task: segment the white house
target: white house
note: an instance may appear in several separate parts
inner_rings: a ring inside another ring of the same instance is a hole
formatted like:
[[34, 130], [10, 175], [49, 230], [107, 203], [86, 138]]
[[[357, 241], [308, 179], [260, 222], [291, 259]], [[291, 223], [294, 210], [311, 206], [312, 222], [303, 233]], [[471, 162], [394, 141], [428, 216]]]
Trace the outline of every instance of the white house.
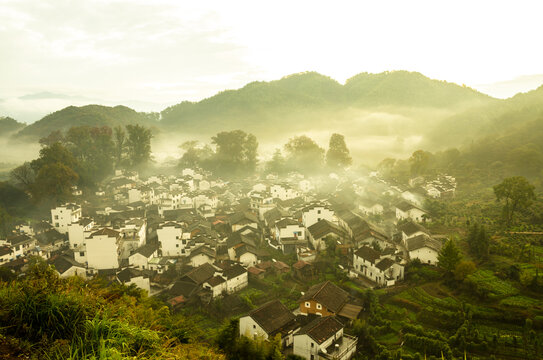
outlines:
[[298, 191], [286, 185], [279, 185], [275, 184], [277, 185], [272, 185], [270, 188], [270, 192], [273, 198], [277, 198], [284, 201], [298, 197], [300, 194]]
[[86, 280], [86, 269], [84, 265], [75, 261], [76, 260], [64, 255], [60, 256], [56, 256], [50, 259], [49, 263], [54, 266], [55, 269], [61, 278], [65, 278], [73, 276], [78, 276]]
[[349, 234], [344, 229], [333, 223], [325, 219], [321, 219], [321, 220], [314, 224], [308, 227], [306, 232], [308, 240], [312, 244], [314, 249], [321, 251], [326, 249], [326, 245], [325, 238], [331, 237], [343, 243], [349, 238]]
[[293, 336], [293, 354], [312, 360], [325, 359], [349, 360], [356, 352], [357, 338], [346, 335], [343, 331], [344, 327], [342, 323], [334, 317], [329, 316], [325, 317], [319, 317], [300, 329], [300, 331]]
[[308, 206], [302, 209], [302, 224], [307, 228], [314, 224], [323, 219], [332, 222], [337, 222], [334, 212], [327, 206], [323, 204], [316, 203]]
[[296, 321], [296, 318], [290, 310], [278, 300], [273, 300], [252, 311], [247, 315], [239, 318], [239, 330], [240, 336], [244, 336], [254, 340], [259, 339], [267, 340], [272, 339], [279, 333], [284, 347], [290, 346], [293, 342], [293, 336], [300, 328]]
[[69, 245], [70, 249], [75, 249], [81, 246], [85, 243], [85, 239], [89, 236], [94, 225], [94, 220], [87, 218], [83, 218], [76, 222], [72, 223], [68, 225], [68, 235]]
[[156, 231], [160, 245], [162, 256], [186, 256], [190, 254], [187, 247], [189, 240], [183, 236], [183, 232], [181, 224], [173, 222], [166, 222], [158, 226]]
[[410, 259], [419, 259], [421, 263], [433, 265], [437, 265], [438, 259], [438, 255], [442, 247], [442, 243], [438, 240], [431, 237], [426, 234], [422, 234], [409, 238], [405, 241], [409, 256]]
[[403, 201], [396, 205], [396, 216], [397, 220], [410, 219], [417, 222], [428, 221], [428, 213], [424, 210], [412, 204], [405, 201]]
[[389, 286], [393, 285], [398, 281], [404, 279], [404, 266], [387, 256], [376, 250], [367, 246], [363, 246], [356, 251], [353, 255], [353, 265], [355, 272], [367, 278], [381, 286]]
[[132, 254], [128, 258], [129, 262], [129, 266], [139, 269], [149, 269], [149, 263], [152, 258], [158, 256], [158, 244], [150, 243], [139, 248]]
[[135, 284], [138, 288], [145, 290], [149, 293], [150, 291], [150, 280], [148, 275], [142, 271], [137, 269], [130, 268], [126, 268], [117, 273], [117, 280], [121, 283], [127, 285]]
[[384, 209], [384, 208], [379, 202], [366, 199], [363, 199], [359, 201], [359, 210], [363, 212], [364, 214], [369, 215], [378, 215], [383, 213]]
[[85, 240], [85, 251], [88, 267], [94, 269], [100, 270], [105, 269], [115, 269], [119, 267], [118, 252], [118, 244], [121, 237], [119, 232], [109, 228], [104, 228], [90, 234], [89, 238]]
[[74, 204], [65, 204], [65, 205], [57, 207], [51, 210], [52, 225], [54, 226], [56, 230], [63, 234], [68, 233], [68, 225], [76, 222], [80, 220], [81, 216], [81, 206]]

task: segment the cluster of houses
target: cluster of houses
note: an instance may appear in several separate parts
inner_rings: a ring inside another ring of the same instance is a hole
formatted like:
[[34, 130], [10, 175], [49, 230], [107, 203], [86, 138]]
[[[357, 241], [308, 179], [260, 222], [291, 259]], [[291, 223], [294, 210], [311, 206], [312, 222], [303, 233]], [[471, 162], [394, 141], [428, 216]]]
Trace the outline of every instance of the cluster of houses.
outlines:
[[331, 282], [327, 281], [313, 286], [301, 296], [298, 302], [299, 306], [293, 313], [278, 300], [271, 301], [250, 312], [239, 319], [239, 328], [240, 336], [244, 336], [254, 339], [273, 339], [280, 338], [284, 351], [309, 359], [332, 359], [345, 360], [351, 358], [356, 350], [358, 339], [343, 332], [345, 327], [358, 317], [363, 307], [346, 292]]
[[[270, 274], [287, 273], [304, 282], [316, 279], [319, 273], [314, 261], [331, 246], [341, 259], [340, 270], [369, 287], [391, 286], [404, 279], [406, 263], [416, 258], [425, 264], [435, 265], [444, 237], [433, 235], [424, 225], [432, 219], [423, 206], [426, 197], [446, 197], [454, 195], [455, 180], [447, 175], [430, 181], [415, 179], [408, 185], [391, 184], [376, 175], [336, 183], [336, 191], [321, 192], [322, 179], [309, 180], [296, 173], [281, 179], [271, 176], [263, 179], [228, 182], [215, 178], [201, 170], [183, 169], [178, 176], [153, 176], [143, 180], [134, 172], [119, 172], [90, 197], [83, 199], [81, 191], [74, 189], [74, 196], [81, 200], [53, 208], [47, 221], [20, 225], [12, 235], [0, 241], [0, 265], [16, 271], [23, 271], [28, 255], [40, 255], [52, 264], [61, 277], [78, 276], [85, 278], [100, 275], [127, 285], [133, 284], [153, 295], [163, 293], [173, 308], [195, 301], [209, 302], [216, 298], [235, 293], [248, 286], [251, 280], [264, 278]], [[269, 338], [280, 334], [284, 345], [291, 348], [295, 354], [311, 359], [348, 359], [356, 346], [356, 340], [343, 333], [344, 326], [356, 317], [361, 309], [359, 305], [351, 303], [347, 293], [328, 282], [311, 288], [301, 297], [299, 309], [293, 314], [277, 301], [266, 304], [240, 319], [240, 335]], [[284, 253], [282, 262], [271, 254]], [[285, 258], [294, 259], [289, 264]]]

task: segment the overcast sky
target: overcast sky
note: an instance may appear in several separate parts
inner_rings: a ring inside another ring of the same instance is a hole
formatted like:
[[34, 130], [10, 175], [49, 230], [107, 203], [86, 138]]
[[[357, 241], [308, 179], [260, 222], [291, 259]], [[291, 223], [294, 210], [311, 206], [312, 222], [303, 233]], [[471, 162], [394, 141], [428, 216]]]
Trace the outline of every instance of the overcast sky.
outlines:
[[125, 104], [144, 111], [157, 111], [183, 100], [199, 100], [225, 89], [241, 87], [250, 81], [278, 79], [285, 75], [308, 70], [320, 72], [341, 82], [358, 73], [401, 69], [421, 72], [429, 77], [468, 85], [495, 96], [508, 97], [517, 92], [531, 90], [543, 83], [543, 49], [541, 45], [543, 4], [539, 1], [322, 1], [185, 1], [149, 0], [79, 1], [75, 0], [21, 1], [0, 0], [0, 115], [8, 115], [28, 123], [70, 104], [79, 105], [90, 103]]

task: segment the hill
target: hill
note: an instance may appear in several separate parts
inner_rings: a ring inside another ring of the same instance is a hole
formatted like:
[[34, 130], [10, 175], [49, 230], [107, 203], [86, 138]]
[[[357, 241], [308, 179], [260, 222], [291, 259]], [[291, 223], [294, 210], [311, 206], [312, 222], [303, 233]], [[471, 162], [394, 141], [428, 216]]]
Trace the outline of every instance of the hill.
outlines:
[[395, 71], [376, 74], [363, 73], [355, 76], [342, 85], [330, 78], [314, 72], [295, 74], [271, 82], [253, 82], [240, 89], [224, 91], [214, 96], [198, 102], [183, 102], [166, 109], [161, 113], [163, 126], [173, 128], [182, 127], [184, 131], [193, 132], [209, 131], [226, 128], [242, 128], [257, 134], [269, 129], [268, 124], [273, 123], [274, 129], [280, 130], [296, 128], [309, 129], [320, 124], [329, 124], [329, 119], [339, 120], [350, 115], [341, 114], [341, 112], [357, 109], [395, 108], [395, 112], [405, 113], [404, 108], [440, 108], [455, 109], [459, 107], [476, 106], [490, 102], [491, 98], [472, 89], [441, 81], [430, 79], [419, 73], [403, 71]]
[[140, 113], [134, 110], [124, 106], [119, 106], [111, 107], [99, 105], [87, 105], [82, 107], [70, 106], [46, 116], [40, 120], [24, 128], [16, 134], [16, 138], [33, 141], [45, 136], [56, 130], [66, 130], [73, 126], [107, 126], [114, 127], [119, 125], [124, 126], [130, 124], [140, 124], [148, 126], [155, 123], [148, 114]]
[[20, 123], [14, 119], [10, 117], [0, 117], [0, 137], [5, 136], [9, 134], [17, 131], [25, 127], [26, 125], [22, 123]]

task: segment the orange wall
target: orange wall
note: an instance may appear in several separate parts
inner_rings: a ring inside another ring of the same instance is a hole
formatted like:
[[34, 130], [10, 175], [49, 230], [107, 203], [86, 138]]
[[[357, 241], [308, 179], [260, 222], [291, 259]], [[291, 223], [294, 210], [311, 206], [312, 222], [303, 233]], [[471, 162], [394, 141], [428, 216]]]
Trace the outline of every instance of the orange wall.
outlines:
[[328, 311], [323, 305], [321, 310], [317, 309], [317, 305], [316, 307], [317, 302], [313, 300], [309, 300], [306, 302], [309, 302], [311, 306], [307, 307], [305, 305], [306, 301], [301, 301], [300, 304], [300, 309], [301, 313], [307, 314], [311, 313], [312, 314], [320, 313], [323, 316], [328, 316], [335, 315], [333, 314], [335, 313]]

